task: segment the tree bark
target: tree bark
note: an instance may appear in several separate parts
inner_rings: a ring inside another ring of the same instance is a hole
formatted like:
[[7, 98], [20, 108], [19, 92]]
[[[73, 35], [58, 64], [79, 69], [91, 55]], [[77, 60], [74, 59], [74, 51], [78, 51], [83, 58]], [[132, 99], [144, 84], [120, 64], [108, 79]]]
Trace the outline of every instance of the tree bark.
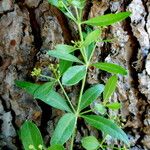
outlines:
[[[0, 113], [0, 148], [3, 149], [13, 149], [11, 150], [21, 149], [21, 144], [17, 133], [20, 126], [26, 119], [33, 120], [39, 127], [42, 132], [44, 139], [48, 143], [52, 132], [61, 113], [60, 111], [52, 109], [51, 107], [39, 101], [33, 101], [33, 98], [20, 89], [15, 86], [14, 81], [17, 80], [22, 80], [34, 82], [45, 82], [44, 78], [37, 80], [30, 75], [33, 68], [36, 67], [41, 67], [44, 74], [49, 74], [47, 67], [49, 63], [55, 62], [55, 59], [47, 57], [46, 53], [48, 49], [53, 49], [56, 44], [63, 43], [71, 44], [71, 40], [76, 40], [79, 38], [73, 23], [68, 20], [59, 10], [48, 4], [47, 0], [0, 0], [0, 35], [1, 39], [0, 44]], [[119, 64], [128, 69], [128, 76], [125, 77], [119, 76], [118, 86], [116, 91], [110, 101], [120, 101], [123, 105], [121, 111], [115, 112], [114, 115], [120, 115], [124, 124], [124, 129], [130, 138], [132, 150], [146, 150], [150, 149], [150, 4], [149, 0], [87, 0], [85, 9], [83, 19], [88, 19], [88, 18], [109, 13], [114, 13], [122, 11], [131, 11], [132, 13], [131, 17], [122, 22], [116, 24], [105, 29], [102, 35], [104, 39], [115, 39], [114, 42], [108, 43], [99, 43], [93, 58], [93, 62], [100, 61], [105, 61]], [[100, 82], [100, 81], [105, 82], [110, 75], [92, 68], [89, 70], [87, 83], [92, 84]], [[80, 142], [81, 135], [85, 135], [91, 132], [98, 135], [98, 134], [95, 130], [89, 131], [90, 130], [82, 120], [79, 120], [80, 124], [79, 131], [76, 138], [76, 149], [80, 149], [77, 147]], [[78, 90], [76, 88], [72, 94], [77, 94]]]

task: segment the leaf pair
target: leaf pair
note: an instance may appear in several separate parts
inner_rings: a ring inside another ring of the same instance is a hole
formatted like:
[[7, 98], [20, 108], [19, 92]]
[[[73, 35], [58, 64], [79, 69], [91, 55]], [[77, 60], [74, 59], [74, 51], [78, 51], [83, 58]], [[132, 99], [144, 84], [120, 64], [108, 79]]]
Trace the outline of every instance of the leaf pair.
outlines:
[[20, 87], [25, 89], [26, 91], [34, 96], [34, 98], [42, 100], [42, 101], [51, 106], [57, 108], [61, 110], [64, 110], [68, 112], [71, 112], [71, 110], [67, 103], [66, 104], [66, 100], [59, 94], [52, 89], [54, 84], [54, 82], [48, 82], [42, 85], [40, 85], [28, 82], [20, 81], [15, 81], [16, 85]]
[[103, 132], [107, 135], [108, 134], [114, 138], [116, 138], [122, 141], [128, 145], [129, 143], [128, 137], [127, 136], [122, 129], [115, 124], [115, 123], [110, 120], [100, 116], [94, 115], [84, 115], [86, 116], [82, 116], [88, 124]]
[[[64, 74], [62, 78], [62, 81], [63, 85], [71, 86], [72, 85], [76, 84], [81, 80], [82, 80], [86, 73], [86, 66], [82, 65], [82, 66], [77, 65], [79, 66], [74, 66], [69, 68]], [[96, 63], [91, 65], [94, 66], [100, 69], [111, 73], [118, 74], [118, 73], [124, 75], [128, 74], [127, 73], [127, 71], [123, 68], [122, 67], [115, 64], [109, 63]], [[106, 90], [104, 92], [104, 99], [108, 99], [108, 97], [112, 94], [108, 94], [107, 90], [108, 91], [111, 91], [108, 89], [114, 86], [112, 84], [116, 85], [117, 81], [117, 77], [115, 74], [109, 81], [108, 79], [109, 85], [108, 83], [106, 87], [105, 88]], [[112, 89], [112, 92], [114, 92], [114, 89]]]
[[116, 74], [117, 74], [126, 75], [127, 73], [126, 69], [125, 69], [122, 67], [118, 65], [111, 63], [107, 63], [99, 62], [101, 63], [96, 63], [91, 65], [97, 68], [108, 72], [111, 73], [115, 74], [116, 75], [112, 75], [114, 76], [110, 77], [106, 83], [105, 88], [103, 94], [104, 104], [106, 100], [107, 101], [111, 95], [112, 95], [116, 88], [117, 82], [117, 78], [118, 78]]
[[[122, 129], [118, 127], [115, 123], [110, 120], [100, 116], [94, 115], [85, 115], [80, 117], [84, 118], [87, 123], [92, 126], [100, 130], [106, 134], [108, 134], [113, 137], [118, 139], [126, 143], [127, 144], [129, 144], [129, 141], [127, 136]], [[75, 125], [77, 119], [75, 115], [71, 113], [67, 113], [69, 114], [65, 114], [59, 121], [54, 132], [51, 140], [51, 144], [59, 144], [63, 145], [71, 136], [74, 130]]]

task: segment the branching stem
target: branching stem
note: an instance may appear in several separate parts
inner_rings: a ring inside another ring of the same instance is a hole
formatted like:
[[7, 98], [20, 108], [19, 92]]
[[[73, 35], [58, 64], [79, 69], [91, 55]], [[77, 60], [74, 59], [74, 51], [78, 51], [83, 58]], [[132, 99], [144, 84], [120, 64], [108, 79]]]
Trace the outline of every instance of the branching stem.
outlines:
[[76, 111], [72, 103], [65, 90], [59, 79], [58, 78], [58, 82], [66, 98], [72, 109], [75, 114], [76, 112]]

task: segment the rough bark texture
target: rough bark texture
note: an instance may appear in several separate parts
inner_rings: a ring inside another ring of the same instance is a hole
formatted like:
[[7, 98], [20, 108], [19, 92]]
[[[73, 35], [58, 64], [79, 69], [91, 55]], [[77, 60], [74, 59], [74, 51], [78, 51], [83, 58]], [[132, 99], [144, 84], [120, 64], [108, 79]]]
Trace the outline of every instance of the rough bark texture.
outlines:
[[[61, 113], [61, 112], [52, 109], [44, 103], [33, 101], [33, 98], [14, 85], [14, 81], [16, 79], [36, 82], [36, 80], [29, 75], [35, 66], [41, 67], [44, 73], [48, 73], [46, 66], [51, 62], [55, 61], [53, 58], [49, 59], [45, 52], [49, 49], [53, 49], [55, 44], [62, 43], [70, 43], [70, 41], [78, 38], [77, 34], [73, 26], [60, 11], [48, 4], [47, 0], [0, 0], [0, 71], [0, 149], [13, 149], [11, 150], [21, 149], [21, 145], [17, 133], [17, 131], [23, 122], [27, 119], [35, 121], [41, 130], [46, 142], [48, 143], [52, 132]], [[150, 149], [150, 52], [150, 0], [88, 0], [87, 3], [84, 14], [84, 19], [95, 16], [109, 13], [113, 13], [128, 10], [132, 12], [132, 16], [124, 21], [107, 28], [103, 34], [103, 38], [116, 38], [115, 42], [111, 43], [99, 43], [94, 56], [93, 61], [105, 61], [120, 64], [129, 70], [129, 75], [125, 77], [119, 76], [118, 88], [110, 101], [120, 101], [123, 105], [121, 112], [116, 112], [115, 115], [121, 115], [125, 125], [125, 130], [131, 140], [131, 149], [134, 150]], [[105, 81], [109, 75], [100, 72], [91, 68], [88, 75], [88, 83], [92, 84], [101, 81]], [[98, 133], [94, 130], [91, 131], [82, 120], [79, 120], [79, 131], [76, 140], [76, 148], [80, 142], [80, 136], [91, 132], [98, 135]], [[69, 93], [75, 95], [79, 92], [76, 88], [73, 93]], [[40, 79], [39, 81], [44, 81], [44, 79]], [[69, 88], [67, 92], [71, 92]]]

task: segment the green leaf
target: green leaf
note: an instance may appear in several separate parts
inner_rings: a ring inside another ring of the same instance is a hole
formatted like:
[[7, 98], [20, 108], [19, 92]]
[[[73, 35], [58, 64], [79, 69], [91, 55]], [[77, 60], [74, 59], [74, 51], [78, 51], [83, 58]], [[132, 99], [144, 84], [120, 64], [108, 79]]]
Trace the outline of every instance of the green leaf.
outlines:
[[95, 100], [100, 96], [104, 89], [104, 85], [100, 84], [98, 84], [94, 86], [85, 91], [85, 92], [82, 97], [81, 102], [80, 108], [81, 110], [87, 107], [88, 106]]
[[63, 11], [63, 12], [66, 16], [74, 21], [76, 21], [75, 17], [71, 14], [68, 12]]
[[34, 98], [40, 98], [44, 97], [49, 94], [50, 91], [53, 87], [55, 83], [53, 82], [47, 82], [41, 85], [35, 90], [34, 94]]
[[121, 108], [121, 104], [117, 102], [112, 103], [108, 104], [105, 106], [113, 110], [117, 110]]
[[34, 97], [40, 99], [41, 100], [47, 104], [56, 108], [61, 109], [59, 110], [64, 110], [70, 112], [72, 112], [70, 108], [66, 102], [66, 100], [59, 94], [53, 90], [51, 90], [47, 93], [36, 96]]
[[[78, 49], [74, 47], [69, 45], [63, 44], [58, 44], [57, 46], [56, 44], [56, 48], [55, 46], [56, 50], [62, 51], [66, 53], [70, 53], [75, 51], [76, 50]], [[70, 67], [71, 67], [73, 62], [64, 60], [60, 60], [59, 65], [59, 69], [62, 76], [64, 72]]]
[[58, 7], [59, 0], [48, 0], [48, 1], [50, 4], [55, 6]]
[[106, 109], [102, 104], [96, 103], [94, 107], [95, 110], [99, 113], [103, 115], [106, 113]]
[[82, 116], [85, 120], [87, 123], [96, 128], [99, 130], [100, 130], [106, 134], [108, 134], [114, 138], [116, 138], [122, 141], [128, 145], [129, 143], [128, 137], [127, 136], [124, 131], [113, 122], [112, 121], [100, 116], [94, 115], [85, 115], [87, 116]]
[[96, 66], [95, 67], [108, 72], [111, 73], [125, 75], [127, 75], [127, 73], [126, 69], [125, 69], [122, 67], [118, 65], [111, 63], [106, 63], [100, 62], [102, 63], [98, 63], [92, 64], [92, 66]]
[[59, 94], [53, 90], [52, 89], [52, 88], [54, 84], [54, 82], [48, 82], [44, 84], [40, 85], [31, 83], [30, 82], [16, 81], [16, 84], [20, 87], [24, 88], [29, 93], [33, 95], [35, 99], [39, 99], [49, 105], [59, 109], [61, 110], [65, 110], [69, 112], [71, 112], [71, 110], [67, 103], [66, 104], [66, 100]]
[[83, 9], [85, 5], [85, 0], [71, 0], [71, 4], [76, 7], [80, 9]]
[[109, 99], [110, 97], [114, 92], [116, 88], [117, 82], [117, 76], [115, 75], [111, 77], [107, 80], [104, 90], [103, 95], [103, 97], [104, 101]]
[[64, 60], [75, 62], [82, 63], [83, 65], [83, 62], [78, 59], [78, 58], [71, 54], [67, 53], [63, 51], [55, 50], [50, 50], [50, 52], [49, 50], [47, 54], [53, 57], [54, 57]]
[[92, 43], [85, 48], [86, 50], [86, 54], [89, 61], [89, 59], [92, 53], [95, 46], [95, 42]]
[[95, 30], [88, 34], [86, 38], [85, 39], [84, 43], [83, 44], [85, 47], [91, 44], [92, 43], [97, 41], [101, 33], [102, 32], [98, 29], [96, 30]]
[[61, 75], [63, 75], [64, 72], [70, 67], [71, 67], [73, 62], [68, 61], [64, 60], [60, 60], [59, 65], [59, 70]]
[[54, 132], [51, 139], [51, 145], [55, 144], [59, 144], [63, 145], [71, 136], [73, 132], [75, 127], [76, 117], [75, 115], [71, 113], [68, 113], [66, 114], [62, 117], [61, 118], [58, 123]]
[[26, 90], [26, 92], [32, 95], [34, 95], [34, 93], [37, 89], [38, 88], [41, 86], [37, 84], [24, 81], [22, 81], [16, 80], [15, 83], [17, 86], [22, 88]]
[[41, 134], [39, 130], [35, 124], [29, 121], [26, 121], [21, 127], [20, 131], [21, 133], [21, 139], [25, 150], [29, 150], [29, 146], [34, 146], [35, 150], [36, 149], [39, 149], [39, 145], [45, 146], [43, 144], [43, 140]]
[[65, 150], [65, 148], [61, 145], [56, 144], [58, 145], [52, 145], [52, 146], [47, 149], [49, 150]]
[[68, 69], [64, 74], [62, 78], [62, 84], [68, 86], [74, 85], [78, 83], [79, 81], [83, 79], [86, 74], [86, 66], [82, 66], [84, 65], [80, 66], [79, 65], [77, 66], [73, 66]]
[[98, 140], [93, 136], [86, 136], [88, 137], [84, 137], [81, 141], [83, 147], [87, 150], [97, 150], [98, 149], [100, 145]]
[[56, 50], [63, 51], [65, 53], [70, 53], [75, 51], [76, 50], [78, 49], [70, 45], [62, 44], [57, 44], [55, 48]]
[[104, 15], [89, 19], [89, 20], [82, 22], [85, 24], [96, 26], [107, 26], [123, 20], [132, 14], [130, 13], [132, 12], [119, 12], [121, 13], [113, 14], [108, 14]]
[[53, 5], [58, 8], [62, 11], [64, 11], [65, 10], [63, 4], [62, 6], [62, 1], [63, 1], [63, 3], [67, 5], [67, 1], [65, 0], [49, 0], [47, 1], [52, 5]]
[[68, 0], [48, 0], [51, 5], [53, 5], [62, 11], [66, 16], [74, 21], [76, 20], [74, 16], [73, 15], [69, 9], [69, 12], [65, 9], [70, 6], [70, 2], [69, 4], [70, 0], [66, 1]]

